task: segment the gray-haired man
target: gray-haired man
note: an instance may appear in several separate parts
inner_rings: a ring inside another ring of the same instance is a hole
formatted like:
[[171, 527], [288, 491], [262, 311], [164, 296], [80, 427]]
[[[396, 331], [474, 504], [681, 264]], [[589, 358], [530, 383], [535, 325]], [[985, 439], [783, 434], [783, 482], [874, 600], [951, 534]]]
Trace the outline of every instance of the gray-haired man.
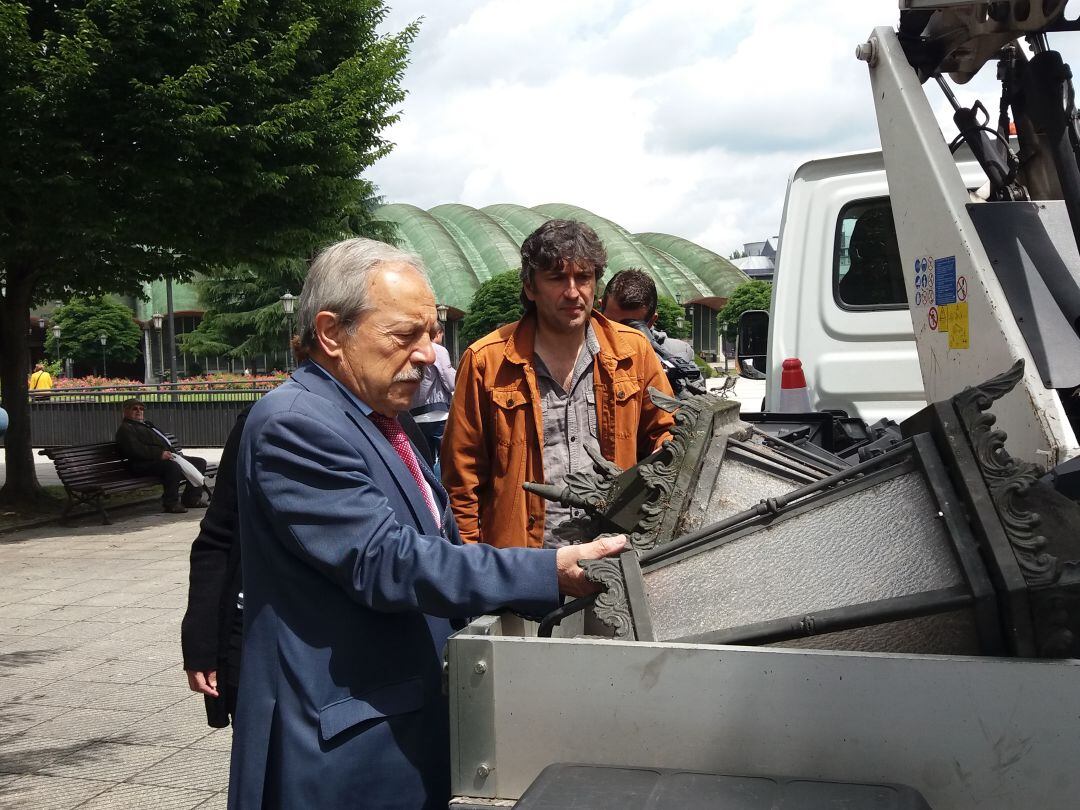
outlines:
[[307, 357], [288, 381], [255, 404], [245, 427], [237, 463], [238, 508], [243, 566], [245, 633], [230, 780], [229, 808], [356, 807], [445, 808], [449, 800], [449, 715], [441, 684], [441, 650], [451, 630], [448, 618], [473, 616], [507, 606], [535, 614], [555, 609], [559, 592], [578, 596], [593, 591], [576, 562], [622, 551], [626, 538], [618, 537], [551, 551], [462, 545], [443, 488], [403, 434], [397, 415], [408, 409], [425, 366], [434, 360], [431, 339], [436, 318], [435, 298], [418, 258], [370, 240], [356, 239], [331, 246], [313, 262], [299, 300], [299, 349]]

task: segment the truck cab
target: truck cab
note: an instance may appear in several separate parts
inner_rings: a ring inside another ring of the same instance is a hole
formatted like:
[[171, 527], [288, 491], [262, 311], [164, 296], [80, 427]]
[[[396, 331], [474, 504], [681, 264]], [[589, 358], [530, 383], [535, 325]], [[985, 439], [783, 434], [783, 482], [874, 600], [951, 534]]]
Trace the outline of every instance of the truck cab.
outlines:
[[[926, 399], [889, 194], [882, 153], [873, 151], [810, 160], [797, 168], [789, 180], [783, 215], [769, 326], [765, 410], [775, 410], [779, 400], [782, 360], [795, 357], [801, 359], [810, 390], [812, 410], [841, 410], [872, 423], [885, 417], [900, 421], [926, 405]], [[978, 186], [986, 178], [966, 150], [960, 150], [958, 167], [969, 189]]]

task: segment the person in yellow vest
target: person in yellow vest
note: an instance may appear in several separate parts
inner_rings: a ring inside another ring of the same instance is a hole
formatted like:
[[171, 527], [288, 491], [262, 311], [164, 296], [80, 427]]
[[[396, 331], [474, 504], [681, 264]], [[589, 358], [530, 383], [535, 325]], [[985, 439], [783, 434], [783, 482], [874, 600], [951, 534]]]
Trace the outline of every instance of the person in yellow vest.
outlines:
[[44, 363], [39, 362], [35, 365], [34, 370], [29, 379], [29, 387], [32, 397], [42, 399], [46, 399], [50, 396], [47, 392], [53, 388], [53, 380], [49, 372], [45, 370]]

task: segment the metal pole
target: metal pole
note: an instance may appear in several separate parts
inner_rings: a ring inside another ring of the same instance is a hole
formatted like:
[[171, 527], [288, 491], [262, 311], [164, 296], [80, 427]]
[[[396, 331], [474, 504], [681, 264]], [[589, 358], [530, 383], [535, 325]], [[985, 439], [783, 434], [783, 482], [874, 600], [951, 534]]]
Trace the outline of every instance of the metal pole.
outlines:
[[170, 345], [169, 366], [169, 381], [172, 385], [177, 382], [177, 370], [176, 341], [174, 309], [173, 290], [171, 277], [166, 277], [167, 317], [168, 341]]
[[285, 365], [285, 370], [287, 373], [291, 371], [291, 341], [292, 333], [291, 322], [292, 318], [291, 314], [286, 316], [287, 324], [286, 344]]
[[170, 400], [176, 401], [177, 366], [176, 345], [175, 314], [172, 281], [171, 276], [166, 278], [167, 318], [167, 341], [170, 345], [169, 364], [169, 388], [171, 393]]
[[106, 352], [106, 347], [105, 343], [102, 343], [102, 355], [103, 363], [102, 376], [107, 378]]

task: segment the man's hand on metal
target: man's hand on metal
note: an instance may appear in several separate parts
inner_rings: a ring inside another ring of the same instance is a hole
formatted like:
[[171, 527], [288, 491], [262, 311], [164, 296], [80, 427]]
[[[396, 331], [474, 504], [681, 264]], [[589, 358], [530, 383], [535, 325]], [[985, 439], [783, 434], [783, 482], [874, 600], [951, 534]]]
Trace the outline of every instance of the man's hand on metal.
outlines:
[[558, 549], [556, 557], [557, 573], [559, 589], [562, 594], [575, 598], [589, 595], [600, 591], [601, 587], [586, 579], [583, 569], [578, 565], [579, 561], [598, 559], [619, 554], [626, 549], [627, 539], [623, 533], [599, 538], [591, 542], [565, 546]]
[[188, 670], [186, 671], [189, 687], [192, 691], [217, 698], [219, 694], [217, 687], [217, 674], [216, 670], [212, 670], [204, 672]]
[[170, 460], [173, 458], [173, 454], [168, 451], [162, 451], [161, 460]]

